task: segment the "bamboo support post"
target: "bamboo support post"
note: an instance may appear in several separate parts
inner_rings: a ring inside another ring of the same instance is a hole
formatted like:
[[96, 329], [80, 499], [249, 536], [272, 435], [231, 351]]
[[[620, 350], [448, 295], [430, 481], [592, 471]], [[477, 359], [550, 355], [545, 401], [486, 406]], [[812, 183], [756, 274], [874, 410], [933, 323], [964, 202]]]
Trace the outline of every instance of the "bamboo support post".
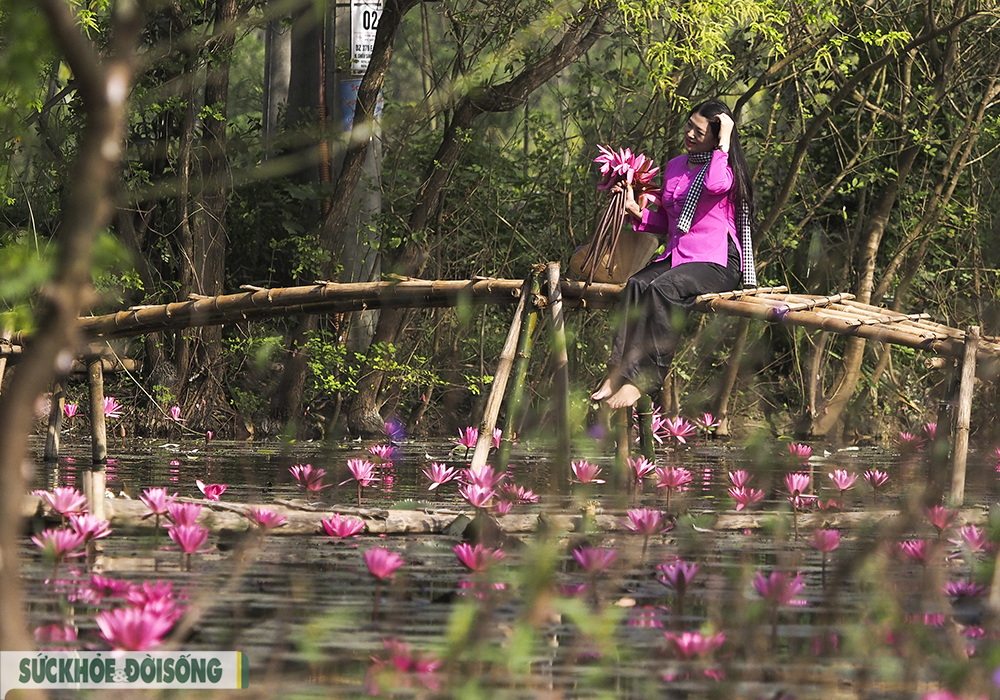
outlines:
[[554, 390], [554, 409], [556, 424], [556, 444], [555, 461], [557, 469], [555, 482], [558, 490], [564, 489], [569, 480], [570, 455], [569, 390], [568, 358], [563, 311], [562, 294], [560, 283], [560, 262], [550, 262], [547, 266], [548, 290], [548, 299], [552, 317], [552, 335], [555, 383]]
[[503, 434], [496, 462], [501, 469], [507, 464], [513, 444], [516, 430], [520, 419], [528, 368], [538, 316], [536, 305], [540, 288], [539, 274], [544, 271], [544, 266], [537, 266], [532, 277], [530, 296], [531, 303], [525, 305], [521, 331], [519, 335], [513, 372], [513, 385], [508, 402]]
[[65, 402], [64, 388], [61, 382], [56, 382], [53, 386], [50, 405], [43, 461], [50, 463], [58, 461], [60, 449], [60, 435], [63, 419], [63, 410]]
[[[525, 280], [521, 288], [520, 297], [494, 377], [491, 390], [480, 426], [477, 442], [470, 468], [474, 472], [485, 466], [492, 443], [494, 430], [516, 352], [517, 344], [535, 272], [533, 270]], [[501, 469], [506, 467], [502, 464]]]
[[643, 457], [651, 461], [655, 458], [653, 442], [653, 433], [652, 420], [653, 410], [651, 397], [644, 393], [638, 400], [636, 404], [636, 410], [639, 419], [638, 423], [640, 439], [640, 447]]
[[718, 395], [715, 410], [719, 423], [715, 434], [725, 437], [729, 436], [729, 404], [738, 376], [741, 361], [747, 341], [749, 329], [749, 318], [740, 318], [738, 324], [735, 343], [731, 352], [730, 352], [722, 387]]
[[[0, 332], [0, 346], [2, 346], [4, 350], [10, 349], [11, 350], [16, 347], [20, 350], [20, 346], [12, 346], [9, 344], [12, 334], [11, 329], [4, 327]], [[7, 363], [7, 355], [3, 354], [0, 358], [0, 387], [2, 387], [4, 377]]]
[[953, 453], [951, 489], [949, 499], [951, 506], [961, 506], [964, 500], [966, 470], [972, 400], [974, 391], [976, 356], [980, 330], [980, 326], [967, 326], [966, 333], [965, 354], [963, 359], [956, 419]]
[[104, 392], [103, 371], [100, 357], [87, 357], [90, 400], [91, 433], [92, 445], [92, 460], [94, 464], [105, 464], [107, 460], [107, 442], [106, 421], [104, 411]]
[[84, 469], [82, 473], [84, 494], [87, 500], [89, 512], [99, 519], [106, 520], [105, 497], [107, 488], [106, 469], [103, 465], [95, 465], [88, 469]]

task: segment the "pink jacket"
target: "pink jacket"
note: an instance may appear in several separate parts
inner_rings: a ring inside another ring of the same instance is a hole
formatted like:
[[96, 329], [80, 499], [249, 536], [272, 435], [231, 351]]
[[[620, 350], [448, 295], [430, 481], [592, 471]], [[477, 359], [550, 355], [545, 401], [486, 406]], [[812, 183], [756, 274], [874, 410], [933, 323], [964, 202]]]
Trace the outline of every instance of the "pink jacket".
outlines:
[[715, 149], [690, 230], [679, 236], [676, 226], [691, 184], [701, 165], [689, 169], [686, 154], [668, 161], [664, 174], [664, 184], [659, 208], [655, 211], [648, 208], [643, 211], [641, 223], [634, 224], [635, 230], [668, 236], [664, 254], [657, 258], [657, 262], [672, 254], [672, 267], [688, 262], [708, 262], [726, 266], [728, 259], [728, 239], [734, 240], [742, 259], [742, 252], [735, 222], [735, 209], [728, 195], [735, 179], [728, 161], [728, 153]]

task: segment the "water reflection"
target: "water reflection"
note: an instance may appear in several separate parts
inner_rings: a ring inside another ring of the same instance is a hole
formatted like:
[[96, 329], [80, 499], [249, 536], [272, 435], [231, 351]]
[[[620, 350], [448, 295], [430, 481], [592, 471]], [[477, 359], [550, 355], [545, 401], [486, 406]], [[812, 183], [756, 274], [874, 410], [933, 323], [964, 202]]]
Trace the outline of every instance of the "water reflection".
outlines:
[[[782, 477], [792, 468], [810, 473], [819, 500], [840, 500], [841, 493], [826, 475], [840, 468], [855, 474], [882, 468], [891, 478], [879, 494], [881, 507], [904, 508], [927, 467], [919, 456], [902, 458], [887, 450], [860, 449], [815, 456], [805, 467], [777, 459], [759, 460], [725, 445], [710, 444], [658, 456], [658, 464], [688, 469], [694, 477], [686, 490], [674, 493], [670, 512], [683, 515], [670, 532], [645, 539], [623, 531], [564, 534], [542, 542], [522, 534], [504, 538], [504, 561], [481, 576], [469, 573], [451, 549], [462, 540], [457, 534], [333, 539], [324, 534], [259, 538], [236, 530], [212, 533], [214, 551], [194, 557], [191, 572], [181, 569], [178, 552], [162, 550], [165, 538], [143, 533], [114, 533], [88, 563], [54, 581], [26, 540], [24, 550], [33, 625], [73, 625], [82, 644], [97, 642], [94, 611], [114, 606], [113, 600], [88, 597], [92, 571], [113, 579], [171, 581], [201, 613], [184, 634], [184, 649], [239, 649], [250, 655], [253, 685], [282, 682], [274, 697], [297, 692], [337, 696], [360, 694], [373, 657], [386, 658], [385, 640], [405, 640], [417, 658], [432, 654], [453, 659], [447, 671], [477, 681], [496, 697], [534, 697], [550, 694], [578, 697], [774, 697], [780, 691], [800, 697], [873, 696], [859, 678], [877, 679], [878, 697], [913, 697], [921, 683], [934, 678], [934, 663], [918, 663], [926, 649], [993, 643], [962, 635], [974, 625], [953, 626], [953, 608], [939, 592], [944, 581], [969, 574], [964, 560], [937, 558], [934, 566], [900, 557], [878, 540], [876, 528], [845, 529], [837, 549], [826, 554], [793, 537]], [[145, 487], [164, 486], [189, 498], [201, 498], [194, 481], [229, 484], [222, 501], [263, 503], [305, 496], [288, 469], [305, 462], [326, 470], [334, 486], [308, 498], [328, 504], [352, 504], [357, 493], [346, 467], [347, 459], [367, 457], [369, 444], [351, 443], [333, 449], [212, 443], [212, 450], [160, 443], [137, 447], [104, 469], [90, 469], [87, 448], [68, 446], [74, 460], [37, 473], [37, 488], [68, 485], [136, 497]], [[462, 507], [452, 482], [428, 493], [422, 472], [432, 461], [461, 466], [460, 456], [443, 444], [407, 442], [380, 475], [382, 489], [365, 489], [365, 506], [385, 508], [406, 502]], [[545, 453], [524, 449], [514, 457], [513, 481], [542, 495], [539, 505], [517, 505], [520, 510], [576, 513], [583, 500], [623, 520], [626, 507], [665, 508], [666, 499], [649, 481], [635, 497], [605, 484], [576, 500], [552, 493]], [[715, 528], [712, 511], [733, 511], [728, 472], [745, 468], [768, 497], [753, 513], [784, 512], [785, 518], [760, 518], [749, 531]], [[804, 606], [771, 606], [753, 591], [756, 572], [802, 575]], [[984, 505], [997, 499], [991, 454], [971, 455], [966, 503]], [[405, 564], [377, 594], [361, 553], [382, 545], [402, 554]], [[665, 633], [678, 637], [685, 631], [726, 635], [721, 646], [702, 655], [677, 653]], [[583, 544], [618, 552], [605, 572], [587, 573], [569, 553]], [[682, 594], [660, 581], [663, 563], [698, 563]], [[872, 491], [861, 480], [842, 494], [847, 513], [872, 508]], [[907, 537], [939, 541], [928, 522], [915, 519], [900, 532]], [[962, 621], [978, 621], [979, 610], [962, 610]], [[614, 470], [613, 459], [598, 459], [607, 474]], [[415, 682], [409, 693], [429, 692]]]

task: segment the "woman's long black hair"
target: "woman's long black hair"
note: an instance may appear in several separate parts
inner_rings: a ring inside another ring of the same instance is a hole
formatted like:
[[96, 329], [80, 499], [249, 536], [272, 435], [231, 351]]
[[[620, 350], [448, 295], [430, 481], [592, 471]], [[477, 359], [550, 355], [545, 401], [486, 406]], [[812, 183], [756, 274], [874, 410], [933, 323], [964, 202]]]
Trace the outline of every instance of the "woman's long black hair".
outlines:
[[[737, 213], [745, 202], [748, 208], [751, 230], [756, 233], [757, 222], [759, 214], [750, 169], [740, 142], [738, 131], [735, 126], [730, 140], [729, 163], [734, 175], [734, 183], [730, 196]], [[695, 106], [689, 113], [688, 117], [696, 113], [707, 119], [714, 135], [718, 138], [720, 131], [720, 123], [714, 119], [721, 113], [727, 114], [735, 123], [735, 118], [728, 106], [720, 100], [712, 99]]]

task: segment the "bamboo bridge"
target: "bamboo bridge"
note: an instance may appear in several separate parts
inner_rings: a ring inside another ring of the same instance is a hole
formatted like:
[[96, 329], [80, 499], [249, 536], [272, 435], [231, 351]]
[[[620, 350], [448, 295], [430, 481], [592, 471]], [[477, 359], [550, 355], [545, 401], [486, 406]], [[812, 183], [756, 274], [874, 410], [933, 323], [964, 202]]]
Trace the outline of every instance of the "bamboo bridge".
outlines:
[[[211, 297], [193, 296], [188, 301], [128, 308], [117, 313], [79, 318], [79, 327], [84, 340], [92, 346], [116, 339], [185, 328], [238, 323], [296, 314], [337, 314], [379, 308], [427, 308], [465, 305], [509, 304], [517, 306], [488, 400], [471, 466], [484, 465], [513, 363], [519, 361], [510, 405], [518, 405], [526, 371], [529, 337], [538, 313], [547, 309], [552, 315], [556, 354], [556, 407], [559, 441], [556, 453], [568, 455], [568, 361], [565, 348], [563, 307], [602, 309], [616, 307], [623, 286], [561, 279], [559, 262], [535, 266], [525, 280], [478, 277], [468, 280], [427, 280], [400, 278], [368, 283], [338, 283], [321, 280], [311, 285], [286, 288], [263, 288], [244, 284], [239, 293]], [[1000, 338], [981, 337], [977, 325], [962, 330], [932, 321], [927, 313], [905, 314], [857, 302], [851, 294], [841, 293], [825, 296], [789, 293], [787, 287], [769, 287], [703, 295], [696, 302], [697, 311], [743, 318], [742, 336], [749, 318], [896, 344], [961, 360], [962, 376], [959, 390], [953, 459], [952, 501], [962, 502], [973, 384], [976, 361], [1000, 359]], [[92, 351], [87, 362], [95, 408], [103, 397], [100, 354]], [[102, 424], [94, 429], [94, 461], [101, 464], [107, 456]], [[62, 414], [53, 409], [49, 433], [58, 454], [58, 427]], [[13, 338], [13, 344], [0, 345], [0, 355], [17, 359], [20, 338]], [[736, 376], [735, 367], [730, 367], [726, 400]], [[642, 451], [652, 453], [652, 445], [646, 436]], [[501, 446], [500, 463], [507, 458]]]

